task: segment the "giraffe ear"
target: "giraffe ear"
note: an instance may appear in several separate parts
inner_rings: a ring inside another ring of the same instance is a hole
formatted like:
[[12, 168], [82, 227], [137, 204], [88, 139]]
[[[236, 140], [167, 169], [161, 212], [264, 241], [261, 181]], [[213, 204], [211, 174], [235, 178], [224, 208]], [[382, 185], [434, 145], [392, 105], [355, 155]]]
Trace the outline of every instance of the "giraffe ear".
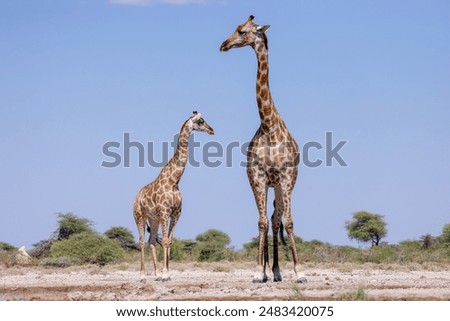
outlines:
[[257, 27], [257, 31], [264, 33], [270, 28], [270, 25], [261, 25]]

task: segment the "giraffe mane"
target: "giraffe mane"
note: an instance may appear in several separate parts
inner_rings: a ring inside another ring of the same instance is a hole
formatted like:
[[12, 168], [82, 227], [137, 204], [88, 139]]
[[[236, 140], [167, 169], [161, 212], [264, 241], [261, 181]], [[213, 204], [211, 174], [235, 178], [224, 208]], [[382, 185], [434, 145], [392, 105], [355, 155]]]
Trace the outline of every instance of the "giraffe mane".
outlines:
[[265, 32], [263, 32], [262, 35], [263, 41], [267, 50], [268, 50], [268, 40], [267, 36]]

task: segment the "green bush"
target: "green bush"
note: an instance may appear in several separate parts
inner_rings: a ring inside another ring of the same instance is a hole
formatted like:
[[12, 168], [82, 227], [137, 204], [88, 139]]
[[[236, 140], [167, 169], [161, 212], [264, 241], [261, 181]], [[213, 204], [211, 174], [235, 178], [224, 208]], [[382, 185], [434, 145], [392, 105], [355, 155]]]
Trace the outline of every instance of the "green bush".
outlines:
[[357, 290], [353, 292], [350, 292], [344, 293], [337, 297], [336, 301], [365, 301], [370, 300], [365, 292], [364, 288], [361, 284], [360, 286], [358, 286]]
[[225, 233], [221, 231], [213, 229], [211, 229], [199, 235], [196, 238], [197, 244], [196, 248], [197, 254], [197, 261], [218, 261], [226, 259], [229, 255], [229, 251], [228, 246], [231, 241], [230, 237]]
[[114, 240], [118, 242], [122, 248], [129, 250], [134, 249], [139, 249], [135, 242], [134, 237], [131, 231], [128, 229], [124, 227], [112, 227], [104, 233], [105, 236], [110, 239]]
[[220, 261], [226, 259], [227, 255], [227, 252], [225, 248], [218, 243], [214, 243], [200, 242], [198, 245], [197, 250], [198, 252], [197, 257], [197, 261], [204, 262], [204, 261], [211, 262], [215, 262]]
[[394, 245], [382, 245], [378, 246], [374, 246], [368, 250], [368, 255], [367, 260], [368, 262], [380, 264], [381, 263], [395, 263], [399, 262], [399, 254], [398, 247]]
[[[191, 241], [180, 240], [175, 238], [172, 239], [172, 244], [170, 250], [170, 260], [177, 261], [182, 261], [187, 259], [189, 254], [187, 250], [186, 244], [190, 244]], [[163, 250], [162, 246], [158, 246], [156, 251], [158, 260], [161, 261], [163, 260]]]
[[450, 245], [450, 224], [447, 224], [443, 226], [441, 237], [444, 243]]
[[4, 265], [6, 267], [10, 267], [14, 265], [15, 263], [15, 253], [17, 249], [17, 248], [7, 243], [1, 242], [0, 243], [0, 264]]
[[109, 263], [121, 260], [124, 258], [124, 251], [116, 241], [107, 238], [94, 233], [84, 232], [85, 233], [76, 234], [65, 240], [57, 241], [53, 243], [50, 250], [50, 254], [52, 258], [68, 258], [75, 263], [91, 263], [103, 265]]
[[1, 251], [5, 251], [7, 252], [17, 250], [17, 248], [9, 244], [4, 242], [0, 242], [0, 253]]
[[338, 246], [336, 247], [335, 248], [335, 258], [336, 262], [342, 263], [347, 262], [352, 262], [363, 263], [367, 261], [367, 258], [363, 251], [359, 249], [349, 246]]
[[440, 243], [442, 247], [446, 251], [448, 256], [450, 256], [450, 224], [447, 224], [443, 227], [441, 236], [439, 238]]
[[317, 240], [313, 240], [309, 242], [301, 242], [298, 246], [299, 257], [300, 261], [309, 262], [329, 262], [333, 261], [334, 253], [334, 247], [329, 244]]
[[52, 267], [65, 268], [70, 266], [74, 263], [69, 258], [65, 257], [60, 257], [56, 258], [45, 258], [41, 260], [39, 264], [42, 266], [48, 267]]

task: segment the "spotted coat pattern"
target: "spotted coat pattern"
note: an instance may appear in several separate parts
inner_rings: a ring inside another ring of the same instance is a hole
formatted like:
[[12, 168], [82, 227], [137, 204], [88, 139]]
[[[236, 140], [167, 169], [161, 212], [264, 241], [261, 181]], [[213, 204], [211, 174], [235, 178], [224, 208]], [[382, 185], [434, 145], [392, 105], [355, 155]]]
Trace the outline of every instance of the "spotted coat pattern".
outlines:
[[269, 222], [267, 216], [267, 196], [268, 188], [273, 188], [275, 192], [275, 208], [271, 219], [273, 236], [273, 262], [272, 269], [274, 281], [282, 281], [278, 260], [278, 235], [283, 236], [283, 219], [292, 253], [294, 264], [294, 270], [298, 283], [306, 280], [302, 274], [298, 272], [299, 261], [294, 238], [294, 227], [291, 210], [291, 195], [297, 179], [300, 157], [298, 145], [288, 130], [273, 101], [269, 87], [268, 43], [266, 33], [270, 26], [266, 25], [258, 25], [253, 22], [254, 17], [250, 16], [246, 22], [238, 26], [232, 35], [221, 44], [220, 51], [227, 51], [234, 48], [250, 46], [255, 50], [258, 64], [256, 83], [256, 94], [258, 110], [261, 123], [250, 143], [247, 153], [247, 175], [253, 191], [259, 215], [258, 223], [259, 235], [259, 245], [257, 263], [257, 267], [254, 278], [254, 282], [266, 282], [268, 278], [266, 274], [266, 265], [269, 265], [268, 258], [268, 244], [267, 239], [269, 227]]
[[[145, 266], [144, 262], [145, 244], [145, 231], [147, 227], [150, 233], [150, 237], [149, 241], [153, 262], [153, 268], [155, 276], [163, 281], [168, 279], [170, 248], [172, 241], [175, 226], [181, 214], [182, 204], [182, 195], [178, 188], [178, 184], [182, 176], [188, 160], [188, 144], [190, 135], [192, 131], [203, 131], [214, 135], [213, 127], [209, 126], [199, 113], [195, 112], [184, 123], [181, 128], [175, 153], [174, 155], [164, 167], [156, 179], [152, 182], [141, 189], [136, 196], [133, 207], [133, 212], [139, 235], [140, 250], [141, 250], [140, 266], [141, 278], [145, 278]], [[161, 277], [158, 277], [156, 251], [156, 246], [157, 242], [161, 244], [163, 248], [163, 265]], [[162, 238], [158, 240], [158, 231], [161, 226]]]

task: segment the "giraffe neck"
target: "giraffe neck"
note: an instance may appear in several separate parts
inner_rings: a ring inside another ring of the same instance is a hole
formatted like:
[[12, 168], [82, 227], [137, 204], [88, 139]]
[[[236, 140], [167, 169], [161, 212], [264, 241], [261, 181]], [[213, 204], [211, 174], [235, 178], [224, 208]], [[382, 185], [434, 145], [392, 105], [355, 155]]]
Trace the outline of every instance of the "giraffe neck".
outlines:
[[271, 132], [277, 129], [280, 120], [280, 116], [272, 99], [269, 86], [269, 76], [268, 55], [268, 51], [265, 42], [261, 41], [256, 44], [254, 48], [257, 58], [258, 64], [256, 84], [256, 92], [258, 109], [261, 122], [261, 130], [266, 133]]
[[182, 175], [187, 164], [188, 156], [188, 144], [190, 135], [192, 131], [189, 124], [190, 120], [187, 120], [182, 126], [179, 134], [178, 141], [175, 153], [171, 160], [167, 163], [165, 167], [161, 173], [164, 176], [169, 175], [177, 185]]

